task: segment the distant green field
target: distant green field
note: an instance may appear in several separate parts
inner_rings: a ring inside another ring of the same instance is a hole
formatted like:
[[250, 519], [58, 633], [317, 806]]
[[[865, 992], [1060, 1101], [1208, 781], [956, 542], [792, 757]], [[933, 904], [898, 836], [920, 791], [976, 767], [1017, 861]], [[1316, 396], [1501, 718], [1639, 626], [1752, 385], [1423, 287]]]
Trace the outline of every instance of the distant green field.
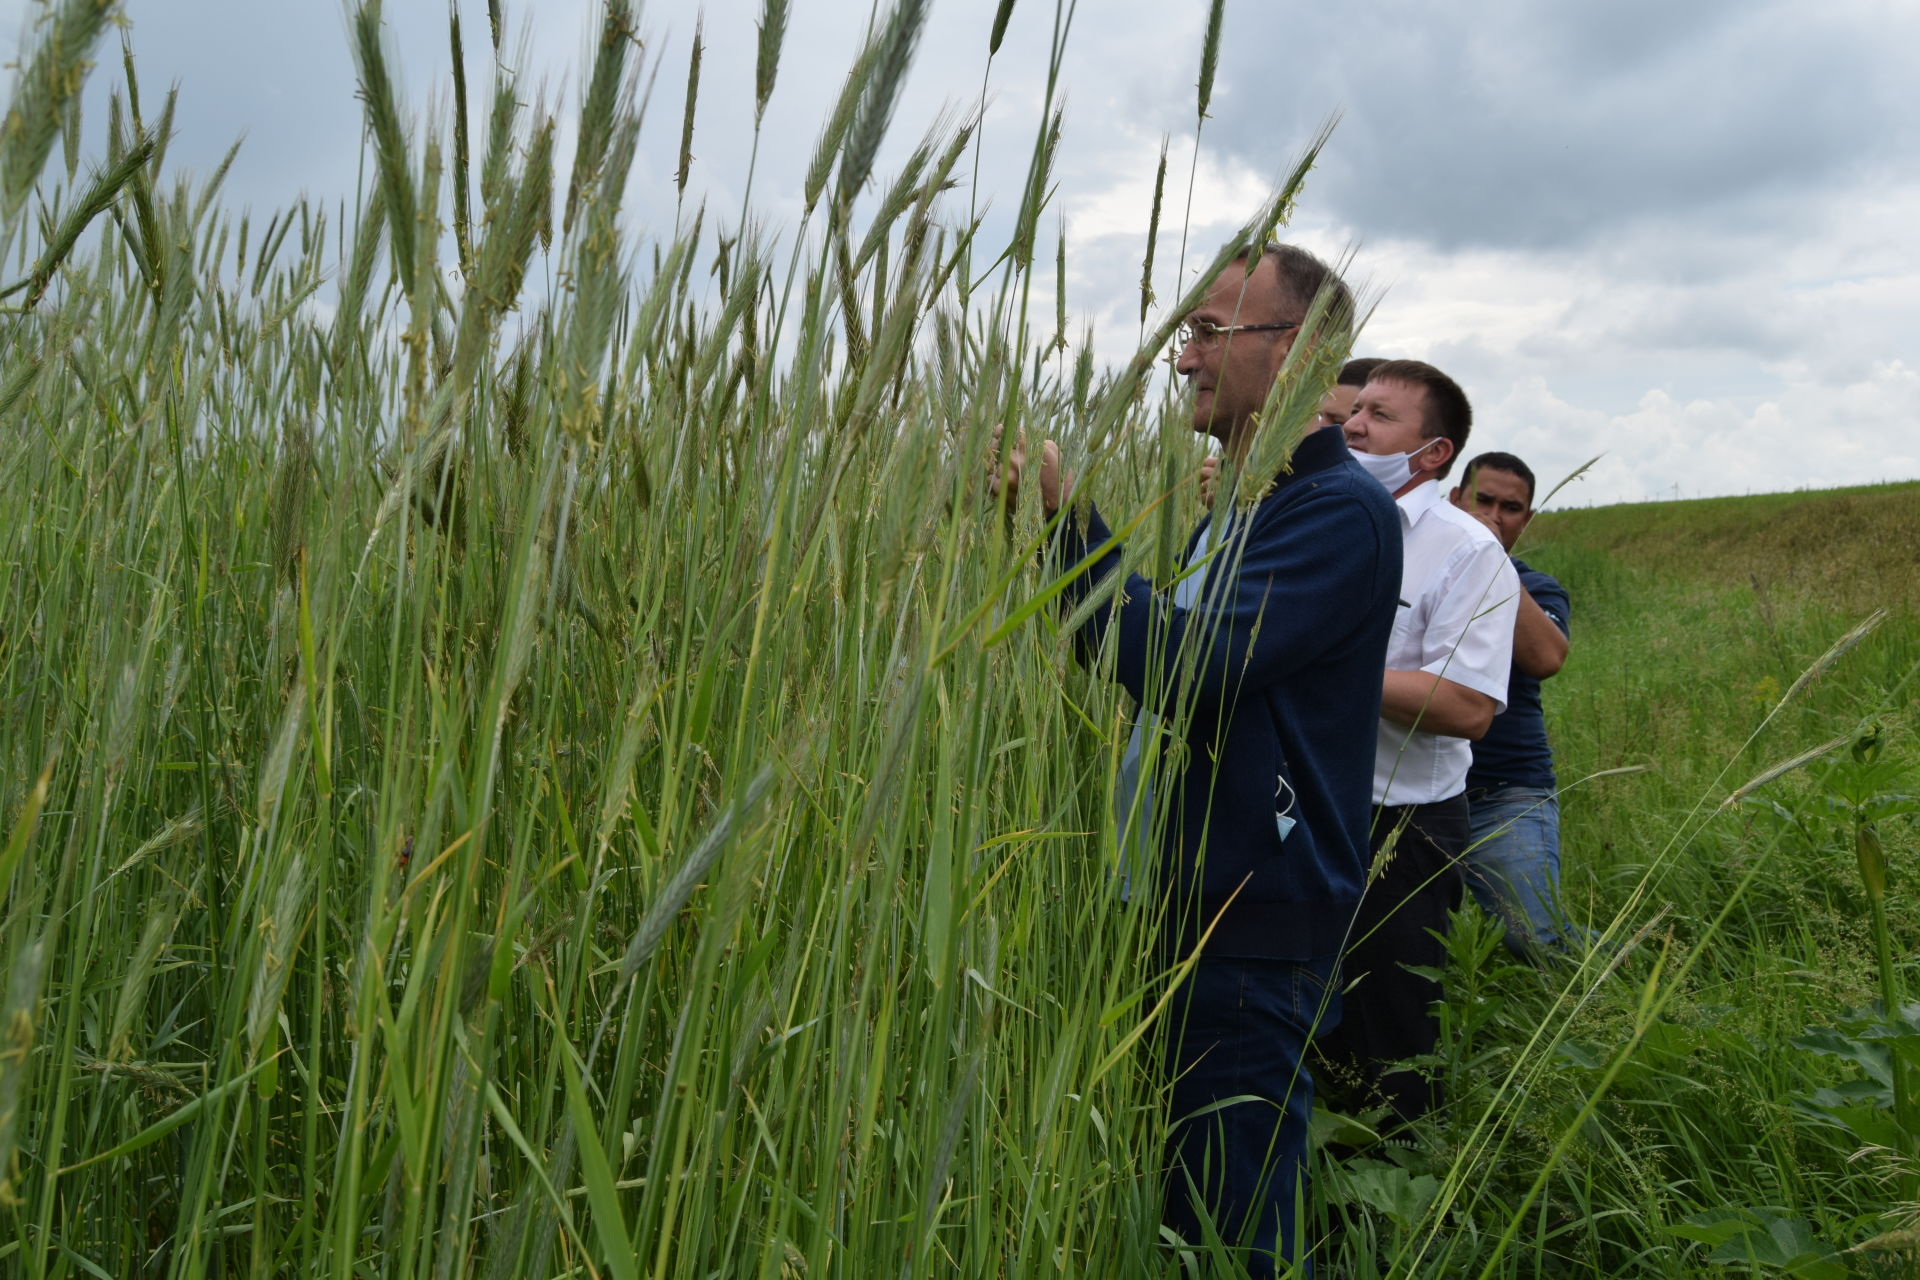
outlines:
[[[1575, 767], [1591, 771], [1637, 762], [1656, 764], [1676, 800], [1720, 777], [1732, 786], [1767, 757], [1870, 711], [1881, 691], [1899, 688], [1902, 706], [1912, 696], [1912, 682], [1902, 685], [1920, 649], [1920, 482], [1864, 488], [1606, 507], [1546, 514], [1528, 531], [1518, 552], [1535, 566], [1558, 576], [1572, 591], [1576, 641], [1568, 667], [1547, 689], [1557, 739]], [[1880, 609], [1887, 619], [1735, 759], [1768, 709], [1830, 645]]]
[[1920, 610], [1920, 481], [1861, 487], [1556, 511], [1541, 515], [1527, 537], [1544, 559], [1583, 552], [1607, 555], [1621, 567], [1710, 583], [1746, 587], [1789, 604], [1815, 604], [1865, 613], [1877, 608]]

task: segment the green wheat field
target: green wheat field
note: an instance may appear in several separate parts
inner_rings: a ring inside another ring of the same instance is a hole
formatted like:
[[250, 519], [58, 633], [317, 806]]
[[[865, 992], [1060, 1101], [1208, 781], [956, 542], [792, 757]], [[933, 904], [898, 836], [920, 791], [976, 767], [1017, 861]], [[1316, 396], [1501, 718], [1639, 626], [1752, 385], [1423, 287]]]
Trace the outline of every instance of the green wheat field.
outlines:
[[[376, 3], [352, 13], [369, 156], [365, 190], [239, 217], [212, 175], [175, 174], [170, 97], [141, 88], [103, 0], [61, 0], [32, 31], [0, 127], [0, 1276], [41, 1277], [1178, 1277], [1239, 1274], [1218, 1246], [1161, 1236], [1162, 1087], [1153, 1065], [1169, 985], [1150, 912], [1126, 906], [1106, 814], [1131, 711], [1117, 687], [1071, 662], [1038, 511], [988, 505], [983, 480], [994, 428], [1059, 438], [1147, 571], [1166, 570], [1200, 510], [1192, 476], [1202, 456], [1157, 359], [1185, 308], [1143, 296], [1140, 356], [1117, 370], [1095, 363], [1089, 338], [1069, 331], [1051, 286], [1066, 260], [1051, 210], [1057, 103], [1037, 119], [1012, 232], [988, 244], [968, 202], [971, 117], [936, 123], [897, 172], [876, 172], [925, 2], [899, 0], [852, 54], [805, 182], [805, 221], [775, 238], [691, 205], [675, 229], [634, 225], [621, 203], [640, 138], [645, 74], [626, 0], [607, 7], [576, 102], [544, 102], [502, 72], [459, 84], [443, 119], [397, 99]], [[1568, 584], [1576, 607], [1568, 670], [1547, 687], [1566, 798], [1566, 896], [1599, 940], [1592, 953], [1548, 969], [1511, 962], [1484, 920], [1455, 922], [1441, 1055], [1452, 1103], [1415, 1141], [1368, 1145], [1359, 1117], [1319, 1117], [1358, 1154], [1315, 1164], [1320, 1273], [1355, 1277], [1912, 1275], [1920, 1245], [1920, 1006], [1904, 1003], [1919, 945], [1915, 670], [1920, 669], [1920, 486], [1572, 511], [1541, 518], [1521, 553]], [[1283, 379], [1269, 438], [1299, 429], [1330, 372], [1312, 359]], [[778, 79], [787, 5], [768, 0], [753, 91], [763, 114]], [[660, 88], [647, 127], [692, 153], [678, 88]], [[1315, 148], [1264, 209], [1250, 212], [1246, 240], [1283, 224]], [[978, 58], [990, 74], [1013, 0], [980, 17]], [[112, 85], [111, 110], [82, 120], [82, 83]], [[463, 48], [499, 47], [501, 21], [449, 35]], [[1177, 218], [1153, 210], [1159, 253], [1176, 252]], [[1219, 26], [1198, 76], [1204, 119]]]

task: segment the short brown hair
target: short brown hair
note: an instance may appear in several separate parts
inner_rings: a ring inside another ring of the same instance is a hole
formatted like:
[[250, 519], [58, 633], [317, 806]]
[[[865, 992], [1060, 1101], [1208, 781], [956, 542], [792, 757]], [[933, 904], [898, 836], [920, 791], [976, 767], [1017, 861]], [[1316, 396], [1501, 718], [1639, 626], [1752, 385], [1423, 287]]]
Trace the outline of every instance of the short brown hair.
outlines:
[[[1281, 293], [1281, 304], [1287, 313], [1285, 318], [1304, 320], [1315, 299], [1324, 290], [1327, 295], [1325, 329], [1343, 332], [1351, 328], [1354, 317], [1354, 302], [1352, 292], [1334, 269], [1311, 252], [1291, 244], [1268, 242], [1259, 252], [1259, 262], [1273, 261]], [[1234, 260], [1242, 263], [1252, 255], [1250, 249], [1239, 254]]]
[[1443, 437], [1452, 442], [1453, 449], [1447, 463], [1436, 472], [1436, 478], [1445, 478], [1455, 459], [1462, 455], [1471, 429], [1472, 413], [1469, 399], [1456, 382], [1432, 365], [1416, 360], [1387, 360], [1372, 369], [1368, 381], [1393, 381], [1420, 386], [1426, 391], [1422, 430], [1426, 437]]
[[1346, 362], [1340, 370], [1336, 382], [1339, 386], [1363, 387], [1378, 367], [1389, 362], [1383, 358], [1355, 358]]

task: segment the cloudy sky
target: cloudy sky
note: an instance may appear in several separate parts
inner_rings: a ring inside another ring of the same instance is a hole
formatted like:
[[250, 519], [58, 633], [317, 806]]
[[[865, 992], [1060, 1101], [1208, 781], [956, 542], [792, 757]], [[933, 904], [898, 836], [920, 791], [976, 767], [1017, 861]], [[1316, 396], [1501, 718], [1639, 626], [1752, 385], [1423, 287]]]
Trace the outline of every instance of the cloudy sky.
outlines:
[[[1174, 296], [1182, 210], [1199, 259], [1251, 212], [1325, 119], [1340, 120], [1288, 236], [1330, 256], [1354, 250], [1354, 275], [1382, 294], [1361, 352], [1428, 359], [1455, 375], [1476, 403], [1475, 447], [1516, 451], [1550, 483], [1596, 453], [1606, 457], [1557, 501], [1564, 506], [1920, 478], [1920, 95], [1912, 91], [1912, 50], [1920, 47], [1920, 7], [1909, 0], [1616, 0], [1606, 5], [1507, 0], [1457, 7], [1402, 0], [1339, 6], [1229, 0], [1214, 99], [1195, 151], [1195, 97], [1205, 4], [1080, 0], [1060, 80], [1068, 115], [1055, 207], [1068, 228], [1068, 302], [1112, 360], [1131, 350], [1156, 155], [1168, 136], [1171, 171], [1156, 286]], [[334, 200], [355, 189], [362, 143], [343, 8], [332, 0], [129, 0], [129, 32], [148, 99], [177, 82], [181, 101], [170, 165], [205, 172], [242, 135], [227, 200], [263, 213], [302, 193]], [[730, 222], [740, 205], [751, 147], [756, 0], [643, 7], [644, 45], [661, 66], [630, 200], [639, 231], [670, 230], [688, 47], [699, 16], [706, 39], [690, 189]], [[789, 231], [799, 219], [799, 176], [871, 11], [867, 0], [796, 0], [754, 182], [754, 205], [768, 228]], [[1051, 0], [1020, 0], [992, 72], [977, 189], [1003, 225], [1014, 210], [1041, 110], [1057, 10]], [[942, 110], [976, 103], [985, 66], [993, 0], [938, 0], [878, 172], [885, 176]], [[568, 114], [577, 100], [595, 8], [588, 0], [506, 1], [510, 55], [526, 97], [543, 91]], [[388, 0], [388, 23], [409, 108], [430, 119], [450, 93], [446, 0]], [[460, 0], [474, 89], [490, 79], [484, 0]], [[0, 0], [0, 56], [9, 59], [39, 4]], [[96, 72], [89, 127], [119, 62], [109, 55]]]

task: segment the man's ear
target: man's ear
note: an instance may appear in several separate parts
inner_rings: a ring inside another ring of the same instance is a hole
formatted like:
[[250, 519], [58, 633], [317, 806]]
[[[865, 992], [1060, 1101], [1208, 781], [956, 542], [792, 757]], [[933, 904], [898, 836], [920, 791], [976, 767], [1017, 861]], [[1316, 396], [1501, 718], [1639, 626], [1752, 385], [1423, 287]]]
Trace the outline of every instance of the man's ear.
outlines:
[[1420, 469], [1436, 474], [1445, 468], [1455, 455], [1454, 443], [1446, 436], [1436, 436], [1426, 450], [1416, 461]]
[[1461, 505], [1460, 501], [1462, 492], [1461, 486], [1455, 486], [1448, 492], [1448, 501], [1455, 506]]

